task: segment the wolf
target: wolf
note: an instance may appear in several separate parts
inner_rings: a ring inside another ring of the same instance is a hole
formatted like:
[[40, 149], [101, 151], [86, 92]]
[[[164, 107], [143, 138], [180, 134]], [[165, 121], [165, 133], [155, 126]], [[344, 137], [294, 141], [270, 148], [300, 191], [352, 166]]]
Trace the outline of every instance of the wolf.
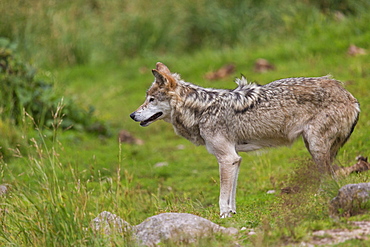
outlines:
[[360, 109], [359, 103], [356, 98], [343, 88], [342, 83], [328, 76], [320, 77], [306, 77], [282, 79], [263, 85], [248, 83], [244, 76], [235, 80], [238, 86], [234, 89], [222, 89], [204, 88], [182, 80], [179, 74], [173, 73], [163, 64], [158, 62], [152, 72], [155, 78], [151, 86], [147, 91], [145, 101], [137, 110], [130, 114], [131, 118], [145, 127], [158, 120], [163, 120], [172, 124], [176, 133], [197, 145], [205, 145], [208, 151], [216, 157], [219, 165], [220, 179], [220, 188], [219, 205], [221, 218], [230, 217], [237, 212], [235, 199], [238, 173], [242, 158], [237, 153], [242, 152], [248, 152], [261, 149], [292, 144], [298, 137], [302, 136], [306, 147], [311, 155], [320, 172], [329, 174], [332, 172], [331, 165], [338, 151], [347, 141], [354, 129], [359, 117]]

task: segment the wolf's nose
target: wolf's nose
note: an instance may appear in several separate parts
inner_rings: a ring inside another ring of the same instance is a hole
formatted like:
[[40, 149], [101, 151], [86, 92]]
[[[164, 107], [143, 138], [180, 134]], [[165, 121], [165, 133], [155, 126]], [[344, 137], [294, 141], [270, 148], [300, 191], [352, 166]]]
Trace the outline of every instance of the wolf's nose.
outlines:
[[135, 119], [135, 112], [134, 112], [130, 114], [130, 116], [134, 121]]

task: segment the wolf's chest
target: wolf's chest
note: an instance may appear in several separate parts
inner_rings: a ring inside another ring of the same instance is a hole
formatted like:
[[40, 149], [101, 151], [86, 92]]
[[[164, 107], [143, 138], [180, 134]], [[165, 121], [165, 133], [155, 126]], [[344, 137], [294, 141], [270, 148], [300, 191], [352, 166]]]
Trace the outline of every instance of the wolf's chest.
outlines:
[[198, 125], [194, 125], [190, 127], [185, 126], [183, 122], [180, 120], [178, 119], [174, 121], [173, 120], [172, 124], [174, 128], [176, 134], [177, 134], [185, 138], [193, 143], [193, 144], [198, 145], [205, 145], [205, 142], [203, 138], [202, 138], [200, 134], [200, 130]]

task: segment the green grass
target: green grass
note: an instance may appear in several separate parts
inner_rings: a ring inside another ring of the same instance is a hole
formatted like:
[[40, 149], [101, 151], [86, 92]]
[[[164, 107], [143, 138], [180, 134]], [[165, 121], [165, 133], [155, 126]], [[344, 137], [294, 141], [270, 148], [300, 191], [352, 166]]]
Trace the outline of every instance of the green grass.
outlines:
[[[234, 218], [222, 220], [218, 218], [218, 166], [215, 158], [206, 152], [205, 147], [197, 147], [174, 134], [171, 126], [161, 121], [143, 129], [127, 116], [144, 100], [145, 91], [152, 81], [150, 70], [145, 74], [139, 74], [140, 67], [154, 65], [153, 61], [137, 60], [119, 65], [108, 65], [96, 67], [83, 66], [54, 72], [59, 80], [65, 82], [66, 94], [78, 94], [80, 102], [96, 105], [98, 117], [110, 122], [115, 130], [126, 129], [146, 142], [143, 146], [118, 144], [116, 137], [100, 139], [96, 136], [73, 132], [58, 132], [58, 139], [52, 140], [35, 137], [37, 144], [33, 144], [34, 156], [15, 159], [3, 166], [3, 181], [12, 185], [12, 193], [2, 198], [4, 227], [1, 237], [4, 244], [16, 243], [20, 245], [48, 245], [53, 238], [55, 245], [101, 245], [125, 242], [119, 238], [108, 239], [85, 232], [90, 220], [103, 210], [114, 212], [133, 224], [138, 224], [147, 217], [163, 212], [186, 212], [196, 214], [225, 226], [256, 228], [257, 236], [240, 235], [237, 240], [244, 245], [265, 246], [279, 245], [285, 242], [293, 243], [305, 240], [310, 231], [325, 228], [346, 226], [331, 220], [328, 215], [327, 203], [342, 184], [369, 181], [368, 174], [353, 175], [336, 183], [330, 182], [323, 193], [317, 194], [311, 190], [287, 197], [265, 194], [270, 189], [278, 190], [291, 184], [303, 163], [307, 163], [309, 156], [301, 141], [290, 147], [279, 148], [256, 154], [242, 154], [243, 160], [239, 178], [237, 199], [238, 213]], [[232, 77], [225, 81], [209, 82], [203, 80], [203, 74], [225, 62], [234, 62], [239, 70], [250, 79], [263, 83], [286, 76], [331, 74], [344, 81], [352, 79], [346, 86], [362, 103], [361, 119], [349, 142], [339, 153], [338, 160], [342, 165], [352, 165], [357, 154], [367, 155], [368, 113], [366, 90], [369, 76], [356, 69], [370, 63], [366, 57], [347, 57], [344, 50], [327, 58], [320, 55], [311, 55], [310, 59], [296, 58], [290, 61], [276, 60], [277, 70], [264, 74], [255, 74], [251, 67], [255, 57], [272, 56], [278, 48], [274, 46], [268, 49], [254, 51], [259, 55], [245, 61], [236, 54], [249, 53], [241, 48], [216, 52], [207, 51], [178, 60], [170, 57], [159, 59], [169, 65], [172, 70], [181, 73], [186, 80], [194, 81], [203, 86], [234, 88]], [[212, 243], [225, 244], [231, 240], [209, 239]], [[168, 162], [168, 166], [157, 168], [153, 166], [159, 162]], [[205, 63], [206, 57], [211, 57], [214, 65], [209, 61]], [[185, 149], [177, 149], [178, 145], [183, 145]], [[321, 67], [331, 63], [325, 70]], [[323, 71], [315, 72], [318, 67]], [[311, 61], [318, 61], [315, 66]]]
[[[216, 159], [202, 147], [197, 147], [175, 134], [169, 124], [160, 121], [144, 129], [128, 117], [141, 104], [153, 78], [151, 71], [157, 61], [163, 62], [174, 72], [178, 72], [186, 80], [205, 87], [235, 88], [234, 77], [244, 74], [248, 80], [264, 84], [277, 79], [296, 76], [320, 76], [329, 74], [345, 83], [345, 87], [361, 102], [361, 113], [359, 122], [349, 141], [340, 151], [337, 158], [338, 163], [345, 166], [353, 165], [356, 155], [368, 156], [370, 129], [370, 100], [368, 96], [370, 73], [369, 43], [370, 33], [368, 26], [370, 15], [365, 11], [338, 21], [330, 14], [324, 14], [317, 9], [295, 4], [288, 14], [277, 7], [276, 13], [268, 14], [277, 4], [268, 7], [258, 18], [282, 16], [276, 31], [269, 30], [228, 45], [211, 44], [209, 35], [199, 49], [175, 42], [166, 35], [157, 45], [151, 42], [140, 56], [125, 56], [122, 60], [117, 58], [125, 49], [116, 52], [121, 43], [113, 44], [124, 34], [112, 35], [119, 22], [105, 23], [109, 35], [96, 41], [90, 40], [82, 47], [84, 32], [76, 36], [55, 32], [48, 44], [46, 38], [49, 33], [44, 31], [32, 32], [36, 19], [24, 26], [29, 15], [46, 15], [46, 22], [53, 20], [56, 26], [73, 28], [84, 22], [76, 22], [66, 25], [64, 18], [79, 18], [88, 21], [92, 19], [90, 10], [86, 10], [87, 17], [82, 18], [76, 4], [70, 6], [73, 16], [61, 17], [68, 5], [48, 9], [57, 13], [31, 11], [12, 31], [26, 29], [24, 42], [26, 53], [42, 64], [54, 59], [56, 64], [65, 64], [65, 58], [77, 59], [76, 52], [69, 43], [88, 50], [81, 54], [81, 62], [71, 62], [72, 67], [51, 67], [47, 65], [39, 73], [40, 78], [52, 75], [58, 90], [71, 97], [79, 104], [96, 107], [96, 117], [111, 124], [113, 136], [109, 138], [74, 131], [48, 130], [47, 134], [33, 129], [31, 125], [16, 130], [5, 122], [1, 122], [2, 137], [11, 139], [11, 133], [16, 133], [14, 140], [27, 150], [22, 156], [0, 163], [1, 183], [10, 184], [10, 192], [0, 197], [0, 211], [1, 217], [0, 244], [6, 246], [110, 246], [133, 245], [117, 235], [110, 237], [92, 233], [88, 223], [104, 210], [113, 212], [132, 224], [138, 224], [148, 217], [163, 212], [183, 212], [196, 214], [225, 226], [253, 228], [258, 234], [251, 236], [242, 231], [235, 240], [243, 246], [278, 246], [306, 241], [313, 230], [348, 227], [347, 221], [359, 217], [332, 219], [328, 213], [328, 203], [342, 185], [360, 182], [369, 182], [369, 174], [350, 175], [337, 181], [327, 180], [319, 188], [310, 180], [309, 155], [300, 139], [295, 145], [258, 153], [242, 154], [243, 160], [239, 177], [237, 196], [237, 215], [229, 219], [218, 219], [219, 174]], [[227, 63], [236, 64], [236, 74], [219, 81], [206, 81], [204, 74]], [[117, 143], [119, 129], [125, 129], [146, 142], [142, 146]], [[252, 70], [256, 58], [266, 58], [276, 66], [275, 70], [260, 74]], [[200, 246], [232, 246], [234, 240], [217, 236], [194, 244]], [[353, 57], [346, 55], [347, 48], [352, 43], [369, 50], [367, 55]], [[308, 187], [297, 194], [279, 195], [282, 188], [299, 184]], [[108, 17], [109, 10], [115, 9], [113, 3], [96, 15], [94, 22], [84, 23], [89, 27], [93, 23]], [[260, 32], [256, 23], [248, 23], [247, 31]], [[201, 1], [194, 7], [199, 13], [208, 1]], [[165, 19], [152, 23], [160, 31]], [[360, 240], [354, 240], [343, 246], [358, 246]], [[168, 162], [168, 166], [155, 168], [157, 162]], [[136, 24], [145, 26], [148, 20], [138, 20]], [[103, 50], [104, 38], [112, 39]], [[266, 194], [271, 189], [277, 190], [277, 194]], [[0, 5], [5, 8], [10, 2], [4, 1]], [[9, 22], [15, 16], [4, 15]], [[165, 52], [163, 46], [168, 45], [172, 48]], [[97, 26], [96, 33], [105, 26]], [[142, 43], [142, 38], [134, 36], [132, 42], [139, 38]], [[30, 55], [33, 47], [38, 52]], [[171, 32], [176, 32], [175, 26], [171, 26]], [[141, 9], [140, 4], [130, 7]], [[270, 24], [274, 19], [261, 23]], [[369, 217], [366, 212], [362, 219]], [[181, 7], [170, 1], [177, 8]], [[369, 244], [368, 240], [360, 243]]]

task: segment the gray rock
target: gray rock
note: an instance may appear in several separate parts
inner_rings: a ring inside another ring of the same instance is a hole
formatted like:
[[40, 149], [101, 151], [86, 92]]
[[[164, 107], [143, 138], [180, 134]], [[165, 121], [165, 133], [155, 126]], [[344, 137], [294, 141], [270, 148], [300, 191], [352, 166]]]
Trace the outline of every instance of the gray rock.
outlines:
[[118, 216], [104, 210], [100, 215], [91, 221], [91, 226], [94, 230], [108, 235], [116, 232], [123, 235], [125, 237], [129, 236], [140, 244], [151, 246], [155, 246], [165, 241], [188, 243], [194, 242], [200, 238], [211, 236], [216, 233], [231, 235], [238, 233], [238, 230], [234, 228], [226, 228], [218, 225], [206, 219], [195, 215], [184, 213], [164, 213], [150, 217], [137, 226], [132, 226]]
[[132, 226], [127, 222], [122, 219], [118, 216], [107, 211], [104, 211], [101, 213], [95, 218], [90, 223], [93, 230], [103, 233], [108, 235], [114, 232], [123, 233], [128, 232], [132, 232], [135, 228]]
[[136, 226], [137, 230], [136, 235], [141, 243], [150, 246], [156, 245], [164, 240], [168, 240], [176, 242], [185, 242], [189, 243], [194, 242], [198, 239], [204, 237], [211, 236], [212, 234], [220, 232], [224, 234], [235, 234], [239, 231], [234, 228], [226, 228], [218, 225], [206, 219], [195, 215], [184, 213], [165, 213], [150, 217], [140, 224]]
[[7, 193], [8, 191], [8, 185], [7, 184], [4, 184], [0, 185], [0, 195], [3, 195]]
[[330, 205], [330, 213], [333, 215], [341, 215], [350, 216], [356, 213], [369, 201], [370, 197], [370, 183], [360, 183], [358, 184], [349, 184], [342, 187], [339, 191], [337, 196], [331, 200]]

